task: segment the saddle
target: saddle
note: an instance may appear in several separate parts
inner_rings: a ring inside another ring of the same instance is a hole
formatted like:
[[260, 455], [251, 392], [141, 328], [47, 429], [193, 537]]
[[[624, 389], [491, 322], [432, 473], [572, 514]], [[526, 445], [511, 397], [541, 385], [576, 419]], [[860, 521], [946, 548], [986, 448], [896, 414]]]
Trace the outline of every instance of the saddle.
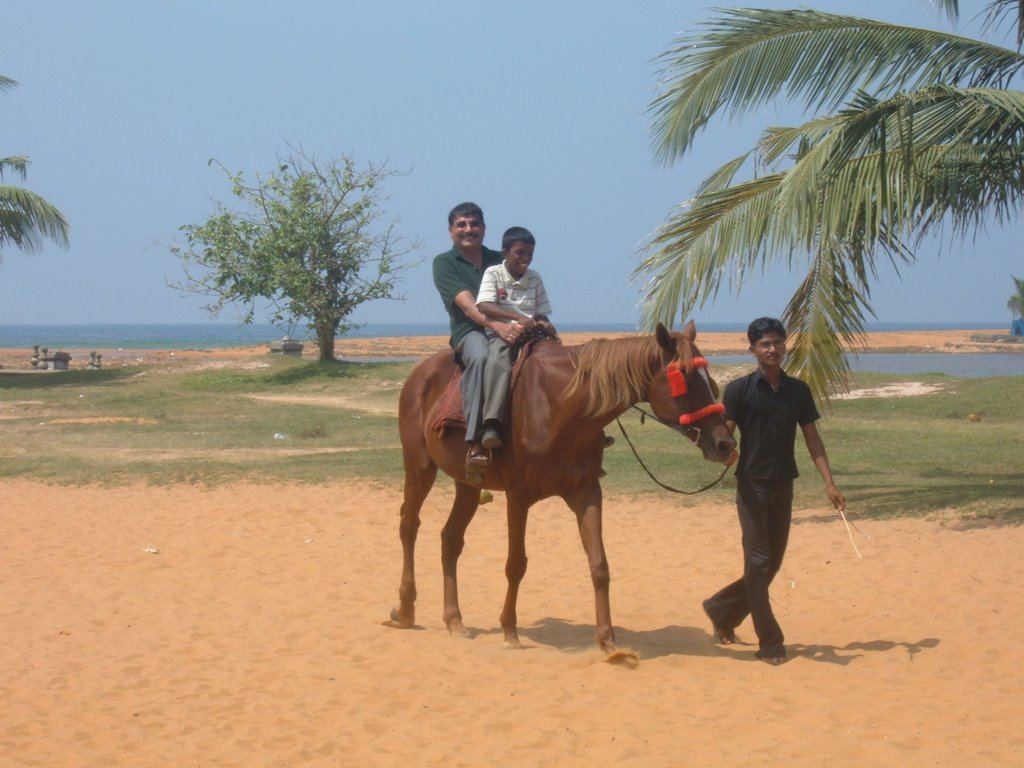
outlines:
[[[443, 439], [449, 430], [466, 430], [467, 424], [465, 418], [460, 385], [462, 376], [462, 367], [457, 365], [453, 374], [444, 389], [433, 410], [433, 419], [430, 425], [431, 430], [437, 433], [439, 438]], [[513, 364], [511, 375], [510, 391], [515, 388], [524, 362], [533, 350], [534, 345], [542, 341], [558, 341], [557, 337], [541, 333], [528, 336], [516, 349], [517, 356]]]

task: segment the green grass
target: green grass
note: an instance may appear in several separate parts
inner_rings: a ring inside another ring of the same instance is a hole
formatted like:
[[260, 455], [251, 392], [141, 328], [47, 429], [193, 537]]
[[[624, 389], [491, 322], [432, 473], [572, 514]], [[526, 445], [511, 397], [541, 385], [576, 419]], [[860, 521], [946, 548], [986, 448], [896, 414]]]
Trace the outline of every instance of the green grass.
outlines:
[[[210, 484], [244, 479], [273, 481], [316, 482], [339, 477], [379, 477], [387, 482], [399, 479], [401, 466], [394, 415], [374, 411], [391, 407], [410, 366], [343, 363], [324, 365], [274, 357], [250, 369], [231, 368], [196, 370], [173, 365], [0, 377], [0, 415], [4, 416], [0, 442], [0, 476], [35, 478], [57, 483], [194, 482]], [[264, 400], [259, 396], [298, 398], [300, 402]], [[343, 399], [352, 407], [322, 404]]]
[[1024, 501], [1019, 490], [1024, 486], [1024, 377], [969, 379], [934, 376], [913, 378], [944, 387], [941, 393], [905, 398], [853, 400], [838, 403], [822, 425], [833, 465], [838, 468], [844, 489], [858, 511], [881, 517], [920, 515], [946, 509], [957, 509], [960, 515], [982, 519], [993, 517], [1016, 522], [1024, 522]]
[[[60, 484], [180, 483], [216, 484], [242, 480], [315, 483], [356, 477], [400, 489], [402, 468], [396, 421], [397, 395], [412, 363], [322, 364], [269, 356], [222, 367], [203, 368], [184, 363], [30, 375], [0, 375], [0, 477], [30, 478]], [[1024, 377], [961, 379], [939, 376], [859, 375], [855, 388], [919, 380], [941, 386], [941, 392], [913, 397], [872, 398], [839, 401], [823, 412], [822, 429], [837, 481], [849, 499], [850, 512], [860, 517], [922, 516], [956, 510], [961, 519], [1024, 522]], [[630, 411], [622, 419], [640, 455], [661, 481], [683, 489], [695, 489], [717, 478], [720, 468], [703, 461], [698, 450], [675, 433]], [[667, 495], [645, 475], [613, 422], [606, 431], [619, 441], [605, 453], [605, 493]], [[827, 511], [828, 501], [799, 437], [797, 453], [801, 475], [796, 487], [796, 507]], [[710, 500], [730, 504], [735, 486], [731, 472], [721, 484], [700, 496], [674, 496], [682, 508], [699, 506]]]
[[[1024, 523], [1024, 377], [959, 379], [936, 375], [912, 376], [860, 375], [854, 387], [874, 387], [906, 381], [919, 381], [943, 387], [938, 393], [909, 397], [873, 398], [840, 401], [825, 409], [819, 427], [824, 437], [836, 481], [848, 499], [851, 514], [879, 518], [929, 515], [952, 509], [963, 518]], [[697, 488], [718, 476], [713, 466], [702, 463], [698, 452], [670, 431], [650, 421], [643, 425], [631, 414], [622, 419], [641, 456], [660, 480], [683, 489]], [[607, 490], [639, 491], [645, 478], [630, 468], [636, 462], [621, 435], [617, 445], [606, 452]], [[795, 487], [797, 508], [831, 509], [821, 481], [798, 435], [796, 453], [801, 476]], [[732, 473], [705, 497], [730, 502], [736, 489]], [[701, 497], [679, 497], [681, 506], [699, 505]], [[618, 437], [618, 429], [614, 424], [606, 431]]]

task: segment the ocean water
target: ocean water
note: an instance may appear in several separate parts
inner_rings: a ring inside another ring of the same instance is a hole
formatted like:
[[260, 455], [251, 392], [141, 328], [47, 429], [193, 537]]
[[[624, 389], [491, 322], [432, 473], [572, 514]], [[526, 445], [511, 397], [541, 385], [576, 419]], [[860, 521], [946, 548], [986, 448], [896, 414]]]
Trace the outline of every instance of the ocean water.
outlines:
[[[0, 347], [9, 348], [24, 347], [30, 349], [35, 345], [46, 346], [51, 350], [68, 349], [112, 350], [121, 349], [202, 349], [252, 346], [283, 338], [285, 334], [282, 329], [269, 324], [196, 323], [192, 324], [101, 324], [45, 325], [0, 325]], [[369, 332], [364, 328], [349, 335], [372, 337], [386, 334]], [[437, 326], [437, 333], [446, 332], [446, 326]], [[294, 333], [295, 338], [304, 338], [306, 333]], [[431, 335], [426, 332], [409, 335]]]
[[[250, 346], [280, 339], [286, 334], [281, 328], [268, 324], [195, 323], [191, 324], [105, 324], [39, 325], [0, 324], [0, 348], [45, 346], [52, 350], [67, 349], [196, 349]], [[447, 322], [406, 324], [398, 323], [370, 323], [350, 331], [346, 337], [357, 338], [448, 335]], [[995, 321], [989, 323], [939, 323], [931, 324], [909, 323], [881, 323], [867, 326], [869, 331], [972, 329], [1008, 328], [1008, 323]], [[591, 332], [628, 333], [636, 330], [636, 325], [619, 323], [559, 323], [558, 328], [567, 332]], [[743, 323], [698, 323], [699, 332], [744, 332], [747, 325]], [[293, 338], [304, 340], [305, 331], [293, 331]]]
[[[37, 344], [53, 351], [64, 349], [112, 350], [123, 349], [207, 349], [257, 345], [280, 339], [285, 335], [282, 329], [269, 324], [196, 323], [192, 324], [110, 324], [32, 325], [0, 324], [0, 348], [31, 348]], [[907, 374], [940, 373], [958, 377], [1016, 375], [1024, 375], [1024, 354], [899, 354], [872, 353], [856, 355], [850, 360], [854, 371]], [[371, 323], [350, 331], [347, 336], [353, 338], [448, 335], [448, 323]], [[1008, 323], [994, 321], [987, 323], [881, 323], [867, 326], [869, 331], [987, 329], [1008, 327]], [[620, 333], [636, 331], [635, 325], [608, 323], [561, 323], [558, 328], [565, 331]], [[698, 323], [699, 329], [708, 332], [745, 332], [745, 323]], [[721, 356], [711, 360], [718, 365], [748, 364], [750, 356]], [[302, 339], [306, 334], [295, 332], [292, 337]]]
[[[916, 375], [921, 374], [941, 374], [958, 378], [970, 378], [1024, 375], [1024, 353], [973, 353], [965, 354], [931, 353], [863, 353], [849, 357], [851, 370], [855, 372]], [[753, 369], [752, 357], [748, 356], [731, 356], [707, 356], [713, 366], [749, 365]]]
[[[284, 338], [285, 332], [282, 328], [267, 324], [198, 323], [194, 324], [113, 324], [33, 325], [0, 324], [0, 348], [31, 348], [38, 344], [51, 350], [70, 349], [198, 349], [252, 346]], [[349, 338], [364, 338], [449, 335], [449, 324], [445, 322], [408, 324], [394, 323], [366, 324], [345, 334]], [[560, 324], [565, 331], [585, 331], [615, 333], [632, 332], [636, 327], [628, 324], [593, 324]], [[305, 341], [308, 334], [303, 330], [292, 332], [291, 337]], [[742, 330], [741, 326], [717, 327], [711, 330]]]

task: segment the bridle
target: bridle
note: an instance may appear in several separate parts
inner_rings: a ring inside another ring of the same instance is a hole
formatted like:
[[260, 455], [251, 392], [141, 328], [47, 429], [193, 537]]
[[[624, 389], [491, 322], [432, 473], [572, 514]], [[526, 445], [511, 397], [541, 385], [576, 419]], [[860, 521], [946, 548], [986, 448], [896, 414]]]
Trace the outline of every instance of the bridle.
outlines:
[[[674, 360], [666, 366], [666, 376], [668, 381], [671, 397], [676, 398], [685, 396], [688, 391], [688, 387], [685, 376], [678, 360]], [[680, 415], [678, 419], [679, 425], [687, 429], [696, 422], [710, 415], [725, 413], [725, 406], [719, 403], [713, 403], [698, 410]], [[700, 369], [710, 391], [711, 386], [707, 379], [708, 360], [703, 357], [694, 357], [691, 362], [692, 367]]]
[[[694, 424], [709, 415], [725, 413], [724, 405], [717, 402], [696, 410], [681, 414], [678, 418], [678, 425], [662, 419], [654, 413], [649, 413], [635, 404], [630, 406], [641, 413], [641, 425], [649, 416], [670, 429], [685, 431], [694, 443], [700, 443], [701, 429]], [[725, 476], [733, 462], [726, 463], [720, 475], [716, 479], [696, 490], [688, 491], [676, 488], [658, 480], [642, 460], [627, 433], [620, 419], [615, 418], [620, 430], [635, 457], [650, 479], [665, 490], [685, 495], [694, 495], [708, 490], [719, 483]], [[684, 397], [688, 391], [686, 379], [678, 360], [674, 360], [666, 366], [666, 374], [672, 398]], [[702, 357], [694, 357], [690, 364], [700, 370], [711, 392], [711, 385], [707, 378], [708, 361]]]

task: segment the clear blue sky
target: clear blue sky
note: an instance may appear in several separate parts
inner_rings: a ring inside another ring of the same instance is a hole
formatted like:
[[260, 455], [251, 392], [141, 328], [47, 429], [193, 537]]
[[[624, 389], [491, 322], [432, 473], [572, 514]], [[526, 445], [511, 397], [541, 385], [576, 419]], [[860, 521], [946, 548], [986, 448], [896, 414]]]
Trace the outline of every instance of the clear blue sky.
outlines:
[[[445, 216], [453, 204], [472, 199], [485, 209], [491, 248], [508, 225], [526, 225], [539, 238], [535, 264], [547, 281], [558, 323], [634, 323], [641, 289], [630, 279], [641, 243], [710, 170], [749, 146], [774, 115], [742, 125], [717, 124], [699, 140], [695, 153], [669, 169], [656, 164], [651, 153], [647, 106], [656, 92], [657, 70], [652, 61], [681, 31], [693, 31], [711, 4], [681, 0], [479, 2], [422, 0], [246, 2], [239, 0], [179, 0], [175, 2], [6, 0], [0, 71], [20, 84], [0, 98], [3, 155], [28, 155], [32, 161], [26, 186], [55, 204], [71, 222], [71, 249], [29, 254], [7, 249], [0, 267], [0, 323], [206, 323], [201, 298], [181, 296], [164, 283], [183, 274], [166, 247], [182, 224], [201, 222], [213, 209], [212, 200], [230, 201], [230, 187], [208, 160], [248, 173], [269, 169], [291, 142], [324, 159], [346, 153], [409, 173], [389, 180], [386, 209], [406, 236], [422, 240], [421, 264], [403, 280], [404, 301], [369, 303], [353, 317], [360, 322], [442, 322], [446, 318], [431, 281], [429, 259], [449, 246]], [[1023, 275], [1021, 228], [993, 229], [973, 243], [948, 249], [922, 248], [919, 263], [897, 280], [885, 270], [873, 294], [879, 322], [1010, 322], [1011, 274]], [[797, 277], [773, 272], [737, 297], [726, 293], [694, 315], [703, 322], [745, 322], [754, 316], [781, 313]], [[918, 25], [947, 27], [924, 0], [818, 0], [811, 7]], [[961, 31], [976, 35], [971, 17], [983, 4], [966, 0]], [[791, 8], [796, 2], [713, 3]]]

